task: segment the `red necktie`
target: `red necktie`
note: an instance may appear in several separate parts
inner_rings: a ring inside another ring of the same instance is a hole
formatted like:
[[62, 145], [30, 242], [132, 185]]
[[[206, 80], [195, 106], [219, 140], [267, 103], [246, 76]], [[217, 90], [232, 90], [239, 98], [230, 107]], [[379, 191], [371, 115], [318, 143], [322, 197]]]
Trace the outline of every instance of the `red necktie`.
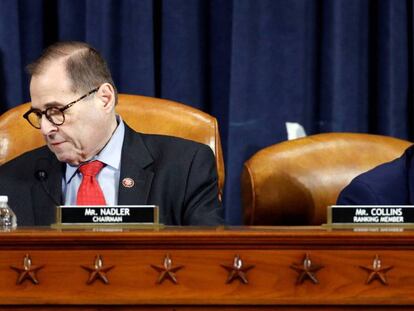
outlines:
[[82, 174], [82, 181], [79, 187], [77, 195], [77, 205], [106, 205], [105, 199], [102, 191], [96, 178], [96, 176], [104, 166], [104, 163], [97, 161], [92, 161], [79, 167], [79, 169]]

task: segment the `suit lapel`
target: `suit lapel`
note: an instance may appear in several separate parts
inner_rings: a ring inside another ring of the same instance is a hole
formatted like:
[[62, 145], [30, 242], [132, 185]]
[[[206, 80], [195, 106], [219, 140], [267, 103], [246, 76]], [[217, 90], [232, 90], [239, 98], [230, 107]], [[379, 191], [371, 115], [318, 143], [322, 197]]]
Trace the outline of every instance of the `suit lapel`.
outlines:
[[118, 205], [134, 205], [147, 204], [149, 194], [154, 174], [148, 167], [153, 163], [153, 158], [147, 148], [140, 134], [135, 132], [125, 124], [125, 133], [121, 158], [121, 167], [119, 188], [118, 195]]
[[66, 166], [66, 164], [59, 162], [55, 156], [54, 155], [51, 161], [51, 166], [50, 173], [48, 181], [48, 186], [50, 190], [50, 192], [55, 202], [62, 204], [62, 182], [63, 170]]

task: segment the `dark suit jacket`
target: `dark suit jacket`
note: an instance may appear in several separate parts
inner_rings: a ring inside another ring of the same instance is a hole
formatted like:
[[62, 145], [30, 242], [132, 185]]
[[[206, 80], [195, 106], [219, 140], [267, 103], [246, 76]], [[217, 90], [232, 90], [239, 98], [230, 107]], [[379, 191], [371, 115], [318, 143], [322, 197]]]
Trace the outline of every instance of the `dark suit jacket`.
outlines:
[[[167, 225], [218, 225], [223, 224], [222, 209], [218, 200], [218, 188], [216, 167], [213, 152], [208, 146], [179, 138], [157, 135], [138, 134], [126, 125], [124, 142], [122, 147], [120, 181], [118, 199], [118, 205], [134, 205], [149, 204], [160, 205], [160, 222]], [[9, 204], [17, 215], [18, 225], [22, 226], [41, 225], [48, 225], [55, 222], [55, 205], [53, 201], [62, 203], [62, 174], [64, 174], [66, 165], [58, 161], [54, 154], [45, 146], [26, 153], [6, 163], [0, 167], [0, 195], [9, 195]], [[133, 188], [127, 188], [122, 185], [122, 180], [127, 177], [131, 178], [136, 182]], [[40, 170], [47, 172], [47, 180], [42, 183], [35, 175]], [[45, 193], [46, 188], [50, 194]]]
[[410, 205], [414, 204], [414, 165], [414, 146], [410, 146], [401, 157], [387, 163], [380, 165], [373, 169], [354, 178], [350, 184], [342, 190], [337, 201], [337, 205]]

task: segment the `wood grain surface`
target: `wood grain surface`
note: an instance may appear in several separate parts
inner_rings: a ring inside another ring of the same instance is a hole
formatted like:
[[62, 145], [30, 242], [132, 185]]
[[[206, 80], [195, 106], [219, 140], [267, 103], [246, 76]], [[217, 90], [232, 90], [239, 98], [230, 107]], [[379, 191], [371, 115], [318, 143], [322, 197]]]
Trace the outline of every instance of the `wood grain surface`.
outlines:
[[[244, 308], [269, 310], [277, 308], [287, 310], [309, 308], [317, 310], [331, 308], [341, 309], [348, 308], [365, 310], [371, 308], [376, 310], [414, 307], [414, 231], [410, 230], [355, 232], [351, 230], [326, 230], [319, 227], [287, 227], [191, 228], [166, 228], [154, 230], [62, 230], [25, 228], [14, 231], [0, 233], [0, 307], [15, 310], [28, 308], [77, 309], [92, 310], [106, 308], [124, 310], [138, 309], [185, 310], [189, 308], [235, 310]], [[44, 265], [36, 274], [39, 285], [27, 280], [20, 284], [15, 284], [19, 274], [10, 266], [23, 266], [23, 259], [28, 253], [33, 265]], [[319, 283], [315, 284], [308, 278], [302, 283], [296, 283], [299, 273], [291, 268], [292, 264], [302, 265], [305, 254], [309, 255], [311, 262], [324, 267], [314, 273]], [[241, 258], [244, 265], [255, 265], [246, 272], [247, 285], [237, 278], [227, 285], [228, 272], [222, 265], [232, 266], [236, 255]], [[167, 253], [172, 261], [172, 266], [184, 266], [176, 272], [177, 285], [167, 279], [158, 285], [159, 272], [150, 266], [162, 266]], [[102, 267], [115, 266], [106, 273], [109, 285], [98, 279], [88, 285], [89, 272], [80, 266], [93, 266], [98, 255], [102, 258]], [[386, 285], [376, 279], [367, 284], [369, 273], [360, 266], [371, 266], [377, 254], [383, 267], [390, 266], [390, 270], [385, 273]]]

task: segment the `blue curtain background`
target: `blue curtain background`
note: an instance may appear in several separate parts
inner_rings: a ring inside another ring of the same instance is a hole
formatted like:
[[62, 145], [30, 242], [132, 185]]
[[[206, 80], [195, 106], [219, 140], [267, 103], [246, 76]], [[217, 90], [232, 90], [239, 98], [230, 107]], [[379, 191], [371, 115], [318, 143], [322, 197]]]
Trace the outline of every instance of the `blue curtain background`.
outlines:
[[226, 182], [224, 202], [227, 222], [234, 225], [241, 224], [240, 195], [240, 176], [243, 162], [260, 149], [286, 139], [285, 121], [300, 122], [309, 134], [338, 131], [375, 133], [410, 139], [414, 136], [413, 76], [414, 72], [413, 25], [413, 0], [158, 0], [0, 0], [0, 112], [30, 100], [24, 66], [35, 59], [44, 47], [56, 41], [65, 40], [86, 41], [101, 51], [108, 62], [120, 92], [146, 95], [176, 100], [201, 109], [216, 116], [219, 121], [226, 163]]

